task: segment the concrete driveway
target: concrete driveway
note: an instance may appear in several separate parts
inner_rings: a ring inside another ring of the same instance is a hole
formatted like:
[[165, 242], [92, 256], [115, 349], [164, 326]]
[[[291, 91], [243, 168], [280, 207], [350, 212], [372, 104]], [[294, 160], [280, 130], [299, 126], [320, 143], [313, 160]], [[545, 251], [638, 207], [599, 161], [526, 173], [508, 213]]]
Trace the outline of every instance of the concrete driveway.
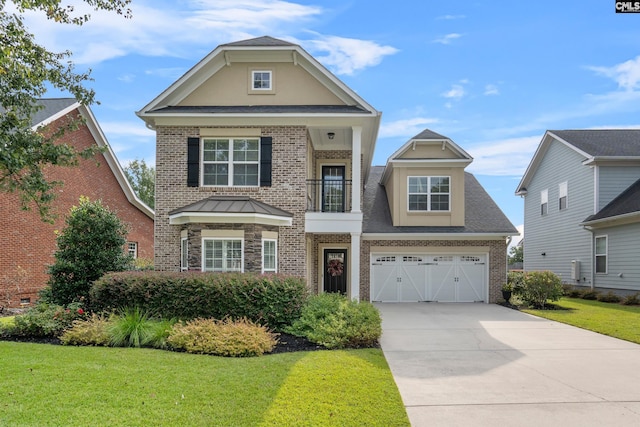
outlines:
[[376, 304], [381, 313], [383, 331], [381, 346], [393, 374], [413, 426], [564, 426], [640, 426], [640, 346], [570, 326], [542, 319], [497, 305], [484, 304], [405, 303], [401, 304]]

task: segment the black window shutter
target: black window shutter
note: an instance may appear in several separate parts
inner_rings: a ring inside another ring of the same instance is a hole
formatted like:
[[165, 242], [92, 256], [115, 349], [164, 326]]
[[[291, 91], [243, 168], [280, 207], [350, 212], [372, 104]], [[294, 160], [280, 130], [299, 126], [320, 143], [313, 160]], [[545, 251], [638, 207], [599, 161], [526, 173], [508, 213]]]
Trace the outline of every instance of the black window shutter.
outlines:
[[272, 186], [272, 137], [261, 137], [260, 142], [260, 186]]
[[187, 143], [188, 147], [187, 158], [187, 187], [199, 187], [199, 167], [200, 139], [196, 137], [189, 137]]

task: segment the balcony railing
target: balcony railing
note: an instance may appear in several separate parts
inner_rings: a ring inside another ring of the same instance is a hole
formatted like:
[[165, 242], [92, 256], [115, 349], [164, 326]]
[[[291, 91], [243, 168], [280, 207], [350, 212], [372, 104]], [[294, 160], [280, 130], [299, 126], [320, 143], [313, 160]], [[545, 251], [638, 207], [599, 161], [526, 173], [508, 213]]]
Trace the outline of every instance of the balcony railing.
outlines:
[[335, 179], [326, 179], [322, 180], [307, 180], [307, 212], [351, 212], [351, 188], [352, 184], [351, 180]]

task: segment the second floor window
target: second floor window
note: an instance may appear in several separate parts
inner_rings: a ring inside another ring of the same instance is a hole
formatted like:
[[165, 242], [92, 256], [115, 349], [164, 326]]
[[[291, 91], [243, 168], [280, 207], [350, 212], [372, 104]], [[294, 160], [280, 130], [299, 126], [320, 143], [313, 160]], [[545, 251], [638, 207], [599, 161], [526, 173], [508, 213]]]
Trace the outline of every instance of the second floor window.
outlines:
[[259, 138], [204, 138], [203, 142], [202, 169], [202, 181], [204, 186], [259, 186], [259, 164], [260, 142]]
[[559, 185], [559, 193], [558, 206], [559, 210], [563, 210], [567, 208], [567, 183], [566, 181], [560, 184]]
[[272, 72], [267, 70], [261, 70], [257, 71], [252, 71], [252, 90], [263, 90], [267, 91], [272, 89]]
[[547, 215], [548, 211], [548, 190], [546, 189], [541, 191], [540, 202], [540, 211], [541, 215]]
[[408, 177], [408, 211], [450, 211], [450, 177], [440, 176], [423, 176], [421, 177]]
[[129, 256], [135, 259], [137, 258], [138, 248], [137, 242], [127, 242], [127, 252]]

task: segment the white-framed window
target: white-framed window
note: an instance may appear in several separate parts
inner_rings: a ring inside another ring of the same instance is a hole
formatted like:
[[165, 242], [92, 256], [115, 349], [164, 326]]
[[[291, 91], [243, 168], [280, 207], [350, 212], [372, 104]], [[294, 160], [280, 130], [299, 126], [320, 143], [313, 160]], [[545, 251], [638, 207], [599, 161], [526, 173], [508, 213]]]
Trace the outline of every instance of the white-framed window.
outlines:
[[273, 239], [262, 239], [262, 273], [277, 273], [277, 240]]
[[595, 273], [605, 274], [607, 273], [608, 265], [608, 240], [606, 234], [601, 236], [595, 236]]
[[182, 237], [181, 240], [180, 263], [180, 267], [181, 271], [187, 271], [188, 269], [188, 238], [186, 237]]
[[260, 138], [203, 138], [202, 147], [202, 186], [259, 186]]
[[127, 242], [127, 254], [134, 259], [138, 258], [137, 257], [138, 251], [138, 246], [137, 242]]
[[559, 184], [559, 193], [558, 206], [559, 210], [563, 210], [567, 209], [567, 201], [568, 185], [566, 181]]
[[252, 70], [251, 75], [251, 80], [252, 84], [251, 86], [252, 90], [257, 91], [271, 91], [273, 88], [272, 80], [273, 74], [271, 70]]
[[548, 189], [546, 189], [541, 191], [540, 196], [540, 211], [541, 215], [547, 215], [548, 213]]
[[450, 211], [450, 177], [446, 176], [410, 176], [408, 179], [408, 211]]
[[210, 239], [203, 239], [203, 254], [202, 271], [227, 272], [242, 272], [244, 263], [243, 254], [243, 239], [228, 239], [216, 238]]

